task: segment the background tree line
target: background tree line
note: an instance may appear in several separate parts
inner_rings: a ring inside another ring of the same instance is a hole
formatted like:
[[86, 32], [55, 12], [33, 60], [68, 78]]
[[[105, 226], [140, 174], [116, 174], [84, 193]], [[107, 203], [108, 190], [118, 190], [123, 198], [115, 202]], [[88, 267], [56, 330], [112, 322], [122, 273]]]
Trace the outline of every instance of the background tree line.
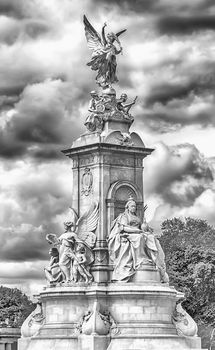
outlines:
[[[160, 241], [165, 252], [167, 269], [170, 279], [170, 284], [185, 294], [185, 300], [182, 305], [188, 313], [194, 318], [198, 325], [199, 331], [199, 335], [202, 339], [202, 348], [209, 348], [210, 344], [210, 337], [212, 330], [215, 326], [215, 229], [204, 220], [189, 217], [184, 220], [177, 218], [166, 220], [161, 224], [162, 234]], [[215, 349], [215, 342], [212, 348]]]
[[35, 309], [35, 304], [23, 293], [19, 289], [15, 288], [8, 288], [0, 285], [0, 327], [20, 327], [29, 314]]

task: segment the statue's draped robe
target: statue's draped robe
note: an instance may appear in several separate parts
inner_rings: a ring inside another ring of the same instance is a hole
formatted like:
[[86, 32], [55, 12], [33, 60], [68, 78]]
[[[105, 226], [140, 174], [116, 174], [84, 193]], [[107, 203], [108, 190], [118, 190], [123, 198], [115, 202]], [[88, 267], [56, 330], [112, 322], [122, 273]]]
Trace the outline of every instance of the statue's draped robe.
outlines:
[[[76, 248], [77, 244], [82, 244], [85, 248], [85, 255], [86, 259], [85, 263], [84, 268], [89, 269], [90, 265], [92, 264], [94, 260], [94, 256], [92, 250], [88, 245], [87, 243], [82, 240], [77, 238], [77, 235], [73, 232], [68, 232], [61, 235], [63, 242], [63, 243], [60, 248], [60, 258], [59, 262], [60, 266], [62, 265], [66, 266], [69, 271], [71, 279], [72, 281], [73, 277], [73, 266], [74, 258], [78, 264], [78, 261], [76, 255]], [[74, 241], [71, 245], [71, 240], [74, 236], [75, 242]]]
[[96, 78], [97, 83], [102, 85], [114, 83], [118, 81], [116, 74], [116, 66], [117, 68], [116, 57], [117, 51], [114, 45], [112, 44], [107, 44], [103, 51], [101, 49], [94, 53], [91, 60], [87, 65], [91, 67], [92, 70], [98, 71]]
[[[114, 268], [112, 280], [121, 281], [128, 281], [135, 272], [140, 268], [141, 264], [148, 264], [154, 262], [158, 268], [161, 274], [161, 279], [165, 282], [160, 269], [163, 265], [164, 270], [163, 275], [165, 274], [164, 254], [159, 242], [151, 232], [130, 233], [126, 232], [126, 226], [137, 228], [141, 229], [141, 220], [134, 214], [132, 214], [126, 210], [124, 213], [119, 215], [113, 223], [108, 241], [110, 258], [114, 264]], [[123, 232], [129, 234], [126, 238], [122, 236]]]
[[[59, 257], [54, 257], [52, 256], [50, 260], [49, 268], [45, 268], [45, 273], [46, 279], [50, 282], [56, 282], [54, 283], [62, 282], [63, 278], [63, 275], [61, 270], [59, 266]], [[53, 266], [55, 267], [52, 267]]]

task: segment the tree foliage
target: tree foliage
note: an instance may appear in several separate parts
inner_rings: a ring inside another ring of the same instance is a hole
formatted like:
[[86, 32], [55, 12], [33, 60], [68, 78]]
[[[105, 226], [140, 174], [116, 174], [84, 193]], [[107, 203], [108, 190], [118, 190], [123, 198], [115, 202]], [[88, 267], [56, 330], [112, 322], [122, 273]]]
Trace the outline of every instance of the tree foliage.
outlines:
[[170, 283], [176, 287], [176, 289], [184, 293], [186, 300], [183, 305], [189, 314], [193, 317], [200, 327], [200, 334], [203, 339], [203, 347], [208, 346], [209, 342], [210, 332], [215, 326], [215, 229], [204, 220], [187, 217], [184, 221], [179, 218], [174, 218], [163, 222], [161, 226], [162, 234], [160, 240], [165, 252], [166, 258], [167, 269], [170, 279]]
[[15, 288], [9, 288], [0, 286], [0, 323], [1, 327], [20, 327], [29, 314], [32, 312], [35, 306], [29, 299], [26, 295], [22, 293], [19, 289]]

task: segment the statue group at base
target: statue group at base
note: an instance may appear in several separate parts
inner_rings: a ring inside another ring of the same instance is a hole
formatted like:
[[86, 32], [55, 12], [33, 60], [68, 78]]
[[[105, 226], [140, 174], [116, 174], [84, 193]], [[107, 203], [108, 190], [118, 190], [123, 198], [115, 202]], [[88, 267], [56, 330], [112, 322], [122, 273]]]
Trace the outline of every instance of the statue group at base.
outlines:
[[183, 295], [170, 285], [165, 263], [165, 256], [157, 235], [144, 219], [143, 170], [144, 159], [152, 153], [154, 149], [146, 148], [139, 134], [129, 130], [134, 119], [130, 112], [131, 107], [135, 104], [136, 98], [127, 104], [127, 95], [123, 94], [118, 98], [115, 89], [111, 86], [118, 81], [116, 73], [117, 64], [116, 57], [123, 50], [118, 36], [124, 32], [105, 34], [106, 23], [103, 27], [101, 37], [84, 15], [85, 34], [89, 48], [93, 50], [92, 56], [88, 66], [97, 73], [96, 79], [100, 92], [92, 91], [88, 115], [85, 122], [86, 132], [73, 142], [70, 148], [62, 151], [72, 162], [73, 184], [73, 193], [71, 215], [64, 224], [65, 230], [60, 236], [49, 232], [45, 237], [52, 246], [49, 252], [50, 258], [49, 264], [45, 269], [47, 284], [39, 294], [37, 308], [23, 323], [18, 350], [129, 350], [201, 350], [201, 341], [197, 334], [197, 325], [183, 308], [180, 301]]
[[[154, 264], [160, 273], [160, 278], [162, 283], [168, 283], [169, 279], [166, 270], [164, 253], [158, 239], [154, 233], [153, 229], [144, 220], [142, 224], [140, 219], [136, 213], [136, 202], [130, 198], [125, 205], [125, 211], [114, 220], [111, 226], [108, 241], [108, 246], [110, 261], [112, 261], [114, 268], [112, 277], [112, 281], [121, 281], [128, 282], [131, 278], [142, 265]], [[94, 204], [78, 222], [76, 212], [72, 208], [73, 221], [64, 222], [65, 232], [58, 237], [54, 234], [47, 234], [46, 238], [49, 243], [55, 245], [49, 250], [50, 258], [49, 266], [44, 269], [47, 281], [51, 284], [62, 283], [93, 282], [93, 277], [90, 271], [91, 266], [94, 260], [93, 248], [97, 239], [93, 232], [96, 228], [99, 216], [98, 204]], [[60, 246], [60, 255], [58, 250], [56, 246]]]
[[[78, 219], [77, 215], [71, 207], [72, 215], [72, 221], [68, 221], [64, 223], [65, 228], [65, 232], [58, 237], [54, 234], [47, 234], [46, 237], [47, 241], [55, 246], [50, 250], [51, 259], [48, 267], [45, 268], [45, 274], [47, 281], [51, 284], [57, 283], [84, 282], [88, 283], [93, 281], [93, 277], [90, 271], [90, 267], [94, 260], [92, 249], [95, 245], [96, 239], [94, 232], [97, 226], [99, 215], [99, 209], [98, 204], [94, 203], [84, 215]], [[60, 253], [56, 247], [56, 246], [60, 246]]]

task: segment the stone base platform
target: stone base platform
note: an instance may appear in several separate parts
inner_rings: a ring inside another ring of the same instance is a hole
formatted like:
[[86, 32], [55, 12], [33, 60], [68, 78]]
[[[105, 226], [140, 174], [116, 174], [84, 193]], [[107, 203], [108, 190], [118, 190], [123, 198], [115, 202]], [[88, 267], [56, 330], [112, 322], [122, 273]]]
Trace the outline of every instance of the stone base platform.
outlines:
[[44, 349], [57, 350], [105, 350], [103, 349], [112, 350], [181, 350], [202, 350], [199, 338], [198, 337], [194, 345], [192, 337], [186, 337], [186, 338], [177, 336], [161, 337], [157, 336], [139, 337], [124, 337], [112, 338], [104, 336], [94, 335], [82, 335], [78, 337], [54, 337], [50, 338], [46, 337], [35, 337], [31, 339], [20, 339], [18, 349], [27, 350], [40, 350]]
[[148, 336], [140, 337], [132, 336], [120, 338], [115, 339], [113, 338], [107, 350], [115, 350], [113, 349], [122, 350], [128, 350], [126, 349], [138, 350], [179, 350], [196, 349], [201, 350], [201, 341], [197, 336], [194, 341], [193, 337], [168, 336], [167, 336], [162, 336], [152, 335]]
[[[101, 350], [173, 350], [201, 349], [201, 340], [196, 336], [178, 336], [172, 318], [176, 302], [181, 296], [176, 290], [168, 285], [150, 281], [150, 283], [104, 283], [88, 285], [82, 284], [74, 284], [44, 288], [40, 295], [42, 306], [43, 320], [37, 331], [30, 337], [22, 337], [19, 341], [19, 350]], [[27, 323], [23, 324], [23, 328], [29, 328], [35, 322], [37, 317], [32, 320], [28, 319]]]

